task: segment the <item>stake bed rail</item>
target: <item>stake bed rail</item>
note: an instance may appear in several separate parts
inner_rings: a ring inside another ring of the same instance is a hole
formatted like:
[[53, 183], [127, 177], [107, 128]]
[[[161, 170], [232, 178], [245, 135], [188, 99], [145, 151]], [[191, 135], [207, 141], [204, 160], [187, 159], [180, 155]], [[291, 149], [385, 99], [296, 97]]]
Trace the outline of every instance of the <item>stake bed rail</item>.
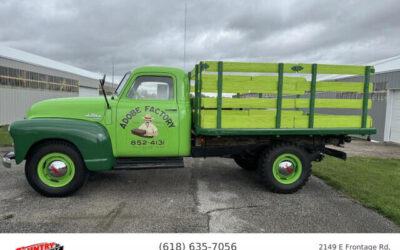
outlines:
[[[257, 63], [227, 62], [218, 61], [206, 61], [198, 63], [188, 75], [190, 80], [194, 80], [193, 125], [194, 132], [199, 135], [223, 136], [240, 135], [346, 135], [368, 135], [376, 133], [376, 129], [372, 127], [372, 120], [368, 115], [368, 110], [372, 105], [368, 95], [372, 89], [370, 82], [370, 75], [374, 73], [374, 68], [369, 66], [311, 64]], [[364, 83], [317, 81], [318, 74], [364, 75]], [[361, 109], [361, 116], [344, 116], [320, 114], [314, 112], [316, 108], [344, 108]], [[358, 92], [363, 94], [362, 100], [352, 99], [317, 99], [317, 92]], [[269, 98], [253, 99], [238, 99], [244, 94], [258, 92], [259, 98], [266, 94], [270, 97], [274, 95], [273, 99]], [[303, 77], [287, 77], [283, 75], [294, 73], [309, 74], [312, 80], [308, 81]], [[230, 98], [224, 98], [222, 93], [231, 93], [237, 89], [237, 95]], [[216, 94], [216, 100], [204, 96], [204, 92], [212, 92]], [[308, 114], [304, 114], [299, 108], [308, 108]], [[276, 77], [264, 74], [276, 74]], [[248, 73], [257, 74], [249, 77]], [[238, 75], [239, 71], [246, 75]], [[286, 97], [295, 96], [295, 98], [284, 98]]]

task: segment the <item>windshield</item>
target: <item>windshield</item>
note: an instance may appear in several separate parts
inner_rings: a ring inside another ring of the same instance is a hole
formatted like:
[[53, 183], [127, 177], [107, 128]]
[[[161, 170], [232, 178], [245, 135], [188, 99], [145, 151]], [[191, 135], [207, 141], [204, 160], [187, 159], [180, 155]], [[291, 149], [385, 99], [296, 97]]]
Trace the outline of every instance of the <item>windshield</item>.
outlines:
[[130, 74], [130, 72], [127, 72], [121, 80], [119, 84], [114, 93], [117, 96], [119, 96], [124, 87], [124, 86], [129, 78]]

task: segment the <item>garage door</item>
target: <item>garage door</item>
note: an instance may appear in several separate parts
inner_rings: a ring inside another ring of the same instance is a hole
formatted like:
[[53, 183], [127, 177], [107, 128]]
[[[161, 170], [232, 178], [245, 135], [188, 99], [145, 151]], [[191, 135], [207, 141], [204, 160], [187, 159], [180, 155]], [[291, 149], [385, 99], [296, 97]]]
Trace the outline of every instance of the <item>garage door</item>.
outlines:
[[97, 89], [85, 87], [80, 86], [79, 89], [79, 95], [80, 97], [84, 97], [99, 96], [99, 90]]
[[392, 109], [392, 113], [390, 129], [390, 141], [400, 143], [400, 90], [393, 90], [391, 93]]

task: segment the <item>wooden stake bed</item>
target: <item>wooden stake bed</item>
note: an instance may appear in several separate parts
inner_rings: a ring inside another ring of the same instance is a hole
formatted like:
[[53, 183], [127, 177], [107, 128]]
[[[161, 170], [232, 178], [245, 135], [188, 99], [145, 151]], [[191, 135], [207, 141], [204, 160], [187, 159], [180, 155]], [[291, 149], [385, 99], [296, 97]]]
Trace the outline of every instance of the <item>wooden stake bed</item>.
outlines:
[[[318, 134], [322, 135], [349, 134], [373, 134], [377, 131], [373, 128], [372, 119], [366, 112], [373, 106], [368, 94], [374, 89], [369, 79], [374, 70], [372, 66], [362, 66], [311, 64], [257, 63], [223, 62], [207, 61], [198, 63], [194, 70], [189, 73], [189, 79], [194, 80], [195, 86], [191, 86], [195, 95], [193, 106], [194, 131], [200, 135], [275, 135], [288, 134], [293, 135]], [[317, 81], [318, 74], [326, 74], [365, 75], [365, 82], [347, 82]], [[363, 93], [363, 99], [337, 99], [317, 98], [319, 92], [340, 92]], [[358, 109], [362, 110], [362, 115], [339, 115], [325, 114], [314, 111], [319, 108], [330, 109]], [[257, 94], [261, 98], [242, 98], [250, 93]], [[292, 74], [301, 73], [301, 77]], [[203, 93], [215, 93], [207, 96]], [[260, 75], [264, 73], [269, 75]]]

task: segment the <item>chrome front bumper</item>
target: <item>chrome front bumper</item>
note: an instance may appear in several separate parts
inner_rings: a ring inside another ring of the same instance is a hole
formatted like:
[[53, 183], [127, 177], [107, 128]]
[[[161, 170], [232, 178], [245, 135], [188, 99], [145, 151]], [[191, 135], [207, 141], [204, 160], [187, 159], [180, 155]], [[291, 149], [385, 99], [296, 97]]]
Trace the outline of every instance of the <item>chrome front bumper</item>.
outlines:
[[11, 151], [11, 152], [6, 153], [2, 158], [2, 165], [7, 168], [11, 168], [11, 162], [14, 158], [15, 160], [15, 153]]

